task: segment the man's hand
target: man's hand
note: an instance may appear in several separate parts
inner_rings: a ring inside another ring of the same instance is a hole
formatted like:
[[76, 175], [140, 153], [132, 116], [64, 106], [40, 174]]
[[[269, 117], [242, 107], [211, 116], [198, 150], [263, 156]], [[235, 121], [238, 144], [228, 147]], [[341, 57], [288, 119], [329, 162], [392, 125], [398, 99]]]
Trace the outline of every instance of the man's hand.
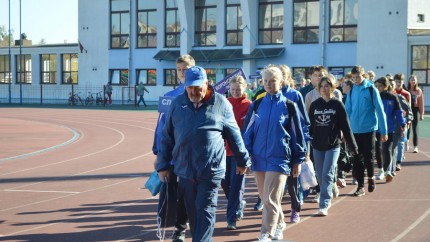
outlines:
[[388, 140], [388, 135], [384, 134], [386, 135], [381, 135], [380, 137], [380, 141], [384, 143], [385, 142]]
[[299, 177], [299, 176], [301, 172], [301, 164], [295, 163], [293, 166], [293, 172], [292, 174], [294, 178]]
[[170, 171], [168, 170], [162, 170], [164, 171], [159, 171], [158, 174], [159, 178], [161, 182], [165, 182], [165, 180], [166, 176], [169, 183], [170, 181]]
[[241, 175], [245, 175], [247, 173], [248, 169], [249, 168], [245, 167], [236, 166], [236, 174]]

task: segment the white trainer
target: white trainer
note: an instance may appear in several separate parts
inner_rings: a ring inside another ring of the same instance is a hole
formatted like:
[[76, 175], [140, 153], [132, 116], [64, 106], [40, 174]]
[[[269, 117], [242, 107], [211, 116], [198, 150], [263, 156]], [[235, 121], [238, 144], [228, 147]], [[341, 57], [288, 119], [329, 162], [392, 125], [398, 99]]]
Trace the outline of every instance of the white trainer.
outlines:
[[284, 231], [286, 227], [286, 223], [285, 222], [281, 222], [283, 223], [278, 224], [276, 229], [275, 232], [274, 236], [271, 238], [274, 240], [282, 240], [283, 238], [283, 231]]

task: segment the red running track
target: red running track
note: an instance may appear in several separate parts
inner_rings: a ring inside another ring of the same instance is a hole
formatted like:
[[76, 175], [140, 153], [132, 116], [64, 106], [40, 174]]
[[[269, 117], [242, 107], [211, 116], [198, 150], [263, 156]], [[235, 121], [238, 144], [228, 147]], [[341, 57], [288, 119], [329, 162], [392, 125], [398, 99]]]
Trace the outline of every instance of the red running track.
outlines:
[[[159, 241], [156, 235], [157, 228], [155, 216], [157, 197], [152, 197], [142, 186], [153, 169], [152, 143], [157, 115], [155, 111], [126, 111], [29, 108], [2, 108], [0, 114], [0, 241], [27, 241], [31, 242], [66, 241]], [[350, 196], [355, 189], [351, 184], [341, 190], [340, 198], [335, 199], [327, 217], [316, 217], [317, 204], [305, 201], [301, 214], [302, 220], [299, 224], [288, 224], [283, 238], [289, 241], [430, 241], [430, 190], [429, 184], [430, 164], [430, 139], [420, 139], [421, 153], [406, 153], [407, 160], [401, 170], [390, 185], [378, 180], [375, 192], [359, 198]], [[227, 202], [221, 191], [213, 241], [256, 241], [260, 231], [261, 213], [252, 210], [256, 195], [255, 182], [250, 174], [245, 196], [248, 203], [244, 220], [237, 223], [238, 229], [234, 231], [226, 230], [225, 211]], [[283, 202], [286, 216], [285, 221], [289, 222], [290, 205], [287, 196]], [[166, 231], [166, 238], [173, 233], [169, 227]]]

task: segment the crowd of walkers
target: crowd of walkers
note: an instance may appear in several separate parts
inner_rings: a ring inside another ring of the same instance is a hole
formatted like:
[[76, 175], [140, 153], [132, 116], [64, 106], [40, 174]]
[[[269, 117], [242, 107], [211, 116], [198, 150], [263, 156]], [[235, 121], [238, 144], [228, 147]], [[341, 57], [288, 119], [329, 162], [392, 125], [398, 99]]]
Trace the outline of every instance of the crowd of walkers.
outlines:
[[[327, 216], [333, 199], [339, 195], [339, 188], [346, 187], [346, 175], [352, 170], [353, 184], [357, 186], [353, 196], [359, 197], [376, 190], [376, 180], [393, 181], [405, 158], [405, 151], [409, 150], [409, 138], [412, 132], [413, 152], [418, 153], [418, 121], [424, 119], [424, 98], [416, 77], [411, 75], [406, 84], [404, 74], [387, 75], [376, 79], [373, 71], [366, 72], [362, 66], [355, 66], [343, 77], [337, 79], [322, 66], [311, 67], [310, 82], [304, 81], [296, 86], [289, 67], [285, 65], [268, 65], [261, 73], [262, 78], [256, 83], [248, 84], [242, 76], [235, 76], [230, 81], [228, 94], [224, 95], [215, 92], [208, 80], [204, 68], [197, 66], [191, 55], [180, 56], [176, 63], [180, 83], [177, 88], [165, 95], [175, 97], [168, 112], [160, 114], [154, 139], [153, 153], [158, 156], [155, 164], [160, 180], [174, 187], [175, 205], [173, 242], [185, 241], [185, 230], [189, 227], [193, 241], [212, 241], [218, 197], [218, 191], [221, 187], [228, 201], [226, 211], [226, 229], [233, 230], [238, 228], [237, 222], [245, 217], [244, 210], [247, 204], [244, 198], [246, 178], [254, 177], [258, 192], [258, 200], [253, 209], [263, 211], [259, 241], [282, 240], [286, 224], [281, 202], [287, 191], [291, 202], [290, 222], [299, 223], [302, 203], [306, 200], [319, 203], [319, 216]], [[314, 167], [318, 185], [305, 191], [301, 185], [301, 167], [304, 162]], [[165, 205], [164, 197], [160, 197], [159, 207]], [[375, 174], [375, 160], [377, 169]]]

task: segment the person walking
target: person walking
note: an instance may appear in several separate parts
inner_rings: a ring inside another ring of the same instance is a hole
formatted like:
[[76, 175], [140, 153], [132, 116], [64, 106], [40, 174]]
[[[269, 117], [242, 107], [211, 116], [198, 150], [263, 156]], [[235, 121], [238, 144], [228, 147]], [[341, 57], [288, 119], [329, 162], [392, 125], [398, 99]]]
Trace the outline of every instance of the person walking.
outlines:
[[286, 225], [281, 204], [282, 197], [287, 178], [290, 175], [297, 177], [300, 175], [301, 163], [305, 160], [306, 145], [300, 121], [299, 112], [296, 104], [295, 104], [282, 95], [281, 88], [281, 82], [283, 79], [281, 70], [275, 66], [270, 66], [263, 70], [262, 74], [264, 87], [267, 93], [264, 97], [253, 102], [248, 111], [242, 129], [245, 144], [252, 157], [252, 169], [254, 173], [259, 195], [264, 206], [262, 217], [261, 234], [259, 241], [282, 240]]
[[[414, 151], [413, 149], [414, 154], [419, 152], [418, 145], [418, 121], [422, 121], [424, 118], [424, 100], [423, 91], [418, 86], [418, 81], [416, 76], [414, 75], [413, 75], [409, 77], [408, 89], [411, 94], [411, 104], [413, 115], [412, 127], [413, 139]], [[409, 139], [410, 135], [409, 137], [408, 135], [408, 141]]]
[[[243, 199], [245, 190], [245, 174], [237, 174], [236, 169], [237, 164], [235, 160], [232, 152], [227, 143], [226, 144], [227, 159], [226, 162], [226, 171], [225, 178], [222, 180], [221, 185], [228, 201], [227, 206], [227, 229], [232, 230], [236, 230], [236, 221], [242, 220], [244, 215], [244, 209], [246, 205], [246, 201]], [[251, 102], [247, 97], [245, 91], [247, 87], [247, 84], [245, 80], [242, 76], [234, 76], [229, 83], [229, 92], [231, 96], [227, 99], [232, 105], [235, 119], [240, 129], [242, 127], [245, 117]]]
[[146, 108], [146, 106], [147, 106], [145, 102], [144, 97], [145, 92], [149, 93], [149, 92], [146, 88], [142, 81], [136, 86], [136, 90], [138, 97], [139, 95], [139, 99], [137, 103], [137, 107], [139, 107], [139, 104], [142, 102]]
[[336, 87], [334, 78], [330, 77], [322, 77], [318, 85], [318, 87], [321, 97], [314, 101], [310, 107], [309, 117], [311, 122], [311, 127], [313, 154], [316, 171], [316, 175], [320, 188], [319, 215], [327, 217], [333, 195], [333, 186], [336, 186], [334, 179], [336, 172], [337, 161], [340, 153], [340, 145], [342, 142], [342, 134], [354, 155], [358, 153], [358, 148], [351, 130], [346, 112], [341, 100], [334, 97], [333, 93]]
[[107, 85], [104, 86], [105, 96], [106, 94], [107, 98], [106, 97], [104, 103], [105, 105], [107, 104], [112, 105], [112, 94], [113, 90], [112, 83], [111, 81], [108, 81]]
[[180, 95], [173, 100], [166, 117], [161, 144], [161, 149], [157, 156], [156, 168], [161, 182], [169, 178], [171, 161], [175, 160], [174, 173], [179, 177], [178, 188], [183, 195], [190, 226], [193, 241], [202, 241], [207, 242], [212, 241], [212, 235], [214, 230], [219, 187], [225, 174], [226, 158], [224, 139], [226, 140], [235, 157], [237, 164], [236, 170], [240, 174], [244, 174], [251, 162], [241, 136], [240, 130], [234, 118], [234, 114], [231, 105], [224, 96], [214, 91], [213, 87], [209, 86], [205, 68], [194, 66], [185, 71], [185, 80], [186, 92]]
[[374, 87], [372, 82], [363, 78], [364, 68], [358, 65], [353, 67], [351, 71], [351, 77], [354, 83], [354, 84], [347, 96], [345, 106], [350, 122], [351, 128], [358, 146], [359, 154], [361, 155], [356, 155], [353, 160], [353, 175], [357, 182], [357, 190], [353, 195], [358, 197], [365, 195], [364, 186], [364, 171], [367, 170], [368, 182], [368, 191], [372, 193], [375, 189], [374, 164], [375, 138], [375, 132], [378, 128], [381, 135], [380, 139], [382, 143], [388, 140], [387, 131], [387, 125], [385, 113], [384, 114], [382, 101], [378, 92]]

